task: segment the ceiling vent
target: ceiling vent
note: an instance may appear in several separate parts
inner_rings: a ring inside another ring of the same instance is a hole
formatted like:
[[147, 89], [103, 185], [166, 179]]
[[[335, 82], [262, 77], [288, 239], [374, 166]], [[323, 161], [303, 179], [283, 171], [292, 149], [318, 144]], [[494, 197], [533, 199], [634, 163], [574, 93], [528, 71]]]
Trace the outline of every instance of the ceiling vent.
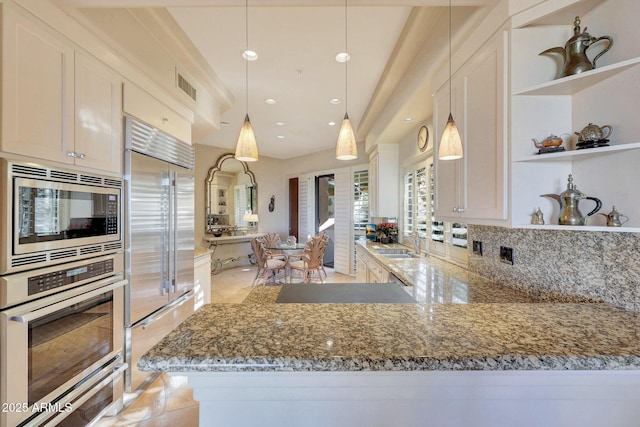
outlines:
[[196, 101], [197, 95], [196, 89], [194, 88], [192, 84], [187, 81], [182, 74], [176, 70], [177, 82], [177, 87], [195, 101]]

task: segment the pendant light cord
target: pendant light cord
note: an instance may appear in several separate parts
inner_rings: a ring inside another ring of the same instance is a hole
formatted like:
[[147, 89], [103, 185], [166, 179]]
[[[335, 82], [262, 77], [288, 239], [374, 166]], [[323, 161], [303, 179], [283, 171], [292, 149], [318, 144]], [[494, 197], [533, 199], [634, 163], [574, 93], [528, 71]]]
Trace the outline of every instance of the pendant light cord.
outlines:
[[245, 53], [243, 56], [245, 60], [245, 98], [246, 96], [245, 103], [245, 107], [246, 115], [248, 115], [249, 93], [248, 85], [249, 79], [249, 61], [248, 57], [249, 45], [249, 32], [248, 9], [248, 0], [246, 0], [245, 3]]
[[347, 8], [347, 0], [345, 0], [345, 51], [346, 55], [345, 68], [345, 111], [348, 112], [348, 64], [350, 55], [348, 49], [348, 31]]
[[451, 30], [452, 24], [451, 11], [452, 9], [451, 0], [449, 0], [449, 75], [450, 73], [449, 82], [449, 90], [450, 94], [449, 98], [450, 104], [450, 114], [451, 116], [452, 108], [452, 91], [451, 87], [452, 69], [452, 63], [451, 56], [452, 58], [451, 49]]

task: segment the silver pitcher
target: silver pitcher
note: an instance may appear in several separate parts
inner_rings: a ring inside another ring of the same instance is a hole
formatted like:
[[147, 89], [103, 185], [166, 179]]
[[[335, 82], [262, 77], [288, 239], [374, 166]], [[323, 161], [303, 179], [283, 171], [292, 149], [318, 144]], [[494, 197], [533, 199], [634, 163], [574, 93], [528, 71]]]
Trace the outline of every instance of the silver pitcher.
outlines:
[[[580, 18], [576, 15], [574, 23], [574, 34], [566, 43], [564, 47], [553, 47], [542, 52], [538, 55], [553, 53], [558, 53], [564, 55], [564, 62], [559, 77], [563, 77], [594, 69], [596, 66], [596, 60], [608, 51], [612, 47], [613, 43], [612, 37], [608, 36], [595, 37], [586, 32], [587, 28], [582, 32], [580, 30]], [[592, 61], [587, 57], [586, 51], [590, 46], [602, 40], [607, 40], [608, 44], [606, 48], [596, 55]]]
[[[569, 174], [568, 179], [567, 189], [559, 195], [555, 194], [544, 194], [539, 197], [550, 197], [557, 201], [560, 205], [560, 214], [558, 223], [561, 225], [586, 225], [587, 217], [593, 215], [601, 209], [602, 203], [600, 199], [588, 196], [578, 190], [573, 183], [573, 178], [571, 174]], [[578, 208], [579, 201], [584, 199], [592, 200], [596, 203], [596, 207], [585, 216], [582, 215]]]

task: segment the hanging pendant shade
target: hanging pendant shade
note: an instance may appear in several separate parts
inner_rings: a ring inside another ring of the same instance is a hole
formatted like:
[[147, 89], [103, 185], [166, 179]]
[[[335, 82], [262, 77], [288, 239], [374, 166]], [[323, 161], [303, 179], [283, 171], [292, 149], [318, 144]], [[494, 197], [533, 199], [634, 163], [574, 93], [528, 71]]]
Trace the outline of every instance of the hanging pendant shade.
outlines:
[[449, 99], [450, 113], [442, 135], [440, 143], [438, 147], [438, 160], [455, 160], [463, 157], [463, 148], [461, 138], [458, 130], [452, 115], [451, 100], [452, 99], [451, 88], [452, 69], [451, 60], [451, 29], [452, 25], [451, 10], [452, 9], [451, 0], [449, 0]]
[[235, 157], [238, 160], [247, 162], [258, 161], [258, 150], [255, 136], [248, 114], [246, 114], [244, 122], [239, 135], [236, 147]]
[[[250, 121], [248, 113], [249, 105], [249, 60], [253, 60], [257, 59], [257, 54], [249, 49], [249, 33], [248, 10], [248, 0], [245, 0], [245, 49], [243, 53], [245, 60], [245, 109], [246, 113], [243, 125], [240, 131], [236, 146], [235, 159], [246, 162], [258, 161], [258, 151], [256, 137]], [[256, 56], [252, 59], [244, 54], [250, 52]]]
[[340, 130], [336, 150], [336, 159], [341, 160], [352, 160], [357, 158], [357, 146], [353, 129], [347, 113], [346, 112]]
[[453, 117], [450, 112], [440, 143], [438, 153], [438, 158], [441, 160], [453, 160], [463, 158], [463, 150], [461, 138]]
[[344, 63], [345, 67], [345, 114], [339, 133], [338, 140], [336, 146], [336, 160], [353, 160], [358, 158], [357, 145], [353, 128], [348, 115], [348, 62], [350, 58], [348, 47], [348, 32], [347, 9], [347, 0], [345, 0], [345, 4], [344, 11], [345, 15], [344, 19], [345, 25], [345, 48], [344, 53], [345, 59]]

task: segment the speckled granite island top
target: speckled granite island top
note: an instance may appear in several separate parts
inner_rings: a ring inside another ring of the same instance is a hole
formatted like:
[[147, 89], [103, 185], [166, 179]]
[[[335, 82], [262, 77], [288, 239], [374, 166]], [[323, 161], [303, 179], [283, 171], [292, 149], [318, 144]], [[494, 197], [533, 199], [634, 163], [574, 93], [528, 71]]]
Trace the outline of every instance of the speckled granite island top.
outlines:
[[203, 307], [140, 359], [138, 365], [141, 370], [178, 372], [191, 371], [351, 371], [374, 370], [439, 370], [640, 369], [640, 320], [637, 313], [602, 304], [521, 304], [218, 304], [212, 304]]
[[365, 242], [363, 248], [409, 286], [407, 290], [419, 303], [411, 304], [274, 304], [280, 289], [279, 285], [255, 288], [242, 304], [213, 304], [204, 306], [140, 359], [138, 366], [143, 371], [185, 372], [190, 371], [338, 371], [443, 370], [450, 371], [473, 370], [605, 370], [640, 369], [640, 313], [621, 309], [605, 304], [548, 299], [551, 303], [509, 288], [505, 288], [456, 266], [431, 258], [387, 259], [375, 253], [375, 243]]

